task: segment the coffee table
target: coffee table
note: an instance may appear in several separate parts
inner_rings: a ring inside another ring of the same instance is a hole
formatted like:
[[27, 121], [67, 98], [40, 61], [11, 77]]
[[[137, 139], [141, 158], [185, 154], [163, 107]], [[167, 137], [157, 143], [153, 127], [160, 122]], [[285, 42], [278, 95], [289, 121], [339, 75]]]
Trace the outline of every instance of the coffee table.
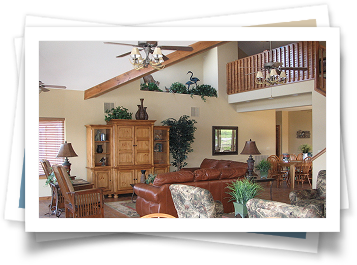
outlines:
[[253, 177], [251, 181], [256, 183], [263, 182], [270, 182], [270, 199], [273, 200], [272, 197], [272, 187], [273, 181], [277, 180], [273, 178], [260, 178], [259, 176], [257, 177]]

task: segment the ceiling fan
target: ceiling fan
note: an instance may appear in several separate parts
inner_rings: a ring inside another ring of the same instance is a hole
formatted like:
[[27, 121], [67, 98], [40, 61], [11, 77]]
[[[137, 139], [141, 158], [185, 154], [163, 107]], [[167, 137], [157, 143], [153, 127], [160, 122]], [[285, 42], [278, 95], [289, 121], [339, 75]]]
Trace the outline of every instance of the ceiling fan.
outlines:
[[47, 89], [48, 88], [55, 88], [66, 89], [66, 86], [50, 85], [46, 85], [41, 81], [39, 81], [39, 93], [43, 92], [47, 92], [51, 90]]
[[[132, 44], [113, 42], [104, 42], [104, 44], [124, 45], [133, 47], [132, 51], [116, 56], [116, 58], [126, 57], [124, 56], [130, 55], [131, 62], [136, 70], [139, 70], [150, 65], [158, 70], [163, 68], [162, 62], [168, 60], [169, 58], [162, 54], [161, 50], [174, 50], [187, 51], [191, 51], [194, 49], [189, 46], [176, 46], [158, 45], [158, 41], [138, 41], [138, 45]], [[145, 60], [141, 56], [140, 51], [145, 51]], [[153, 58], [152, 61], [149, 57], [150, 53]]]

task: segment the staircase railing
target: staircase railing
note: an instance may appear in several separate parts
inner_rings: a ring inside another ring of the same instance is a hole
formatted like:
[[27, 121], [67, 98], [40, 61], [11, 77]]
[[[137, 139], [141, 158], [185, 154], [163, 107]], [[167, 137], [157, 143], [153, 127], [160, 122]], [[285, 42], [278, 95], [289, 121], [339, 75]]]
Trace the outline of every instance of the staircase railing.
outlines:
[[326, 148], [325, 148], [311, 158], [312, 162], [313, 161], [315, 160], [323, 154], [326, 153]]

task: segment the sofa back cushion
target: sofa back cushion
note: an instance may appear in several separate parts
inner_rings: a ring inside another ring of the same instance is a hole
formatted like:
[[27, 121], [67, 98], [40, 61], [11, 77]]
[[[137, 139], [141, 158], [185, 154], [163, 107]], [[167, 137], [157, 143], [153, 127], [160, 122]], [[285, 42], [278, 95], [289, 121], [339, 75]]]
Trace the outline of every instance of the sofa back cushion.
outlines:
[[201, 169], [208, 168], [213, 168], [217, 169], [224, 168], [246, 168], [247, 170], [248, 166], [247, 163], [243, 162], [234, 161], [228, 160], [223, 160], [211, 159], [205, 158], [202, 162], [200, 166]]
[[243, 168], [247, 169], [248, 168], [248, 164], [244, 162], [232, 161], [231, 160], [230, 167], [231, 168]]
[[220, 170], [216, 169], [205, 168], [203, 169], [199, 169], [195, 171], [194, 172], [194, 176], [195, 176], [194, 180], [195, 182], [199, 181], [203, 181], [216, 180], [220, 178], [221, 172]]
[[220, 179], [227, 179], [242, 178], [244, 177], [247, 171], [247, 169], [243, 168], [221, 168], [223, 169], [219, 169], [221, 173], [220, 175]]
[[176, 172], [171, 172], [158, 174], [155, 179], [153, 183], [154, 186], [161, 186], [165, 184], [182, 183], [186, 182], [190, 182], [194, 181], [194, 175], [192, 172], [188, 171], [178, 171]]
[[211, 159], [205, 158], [202, 162], [200, 166], [201, 169], [208, 168], [215, 168], [216, 164], [217, 166], [218, 160], [214, 159]]

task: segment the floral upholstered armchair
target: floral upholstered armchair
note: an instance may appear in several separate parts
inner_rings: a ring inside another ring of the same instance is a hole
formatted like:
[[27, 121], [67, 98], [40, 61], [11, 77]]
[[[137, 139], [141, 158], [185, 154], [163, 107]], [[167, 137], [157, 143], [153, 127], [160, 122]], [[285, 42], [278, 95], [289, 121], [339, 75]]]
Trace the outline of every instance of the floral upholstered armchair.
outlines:
[[322, 217], [325, 218], [326, 216], [326, 170], [322, 170], [318, 173], [316, 185], [316, 189], [311, 189], [292, 191], [289, 195], [291, 205], [302, 206], [304, 207], [309, 205], [315, 207]]
[[293, 205], [275, 201], [264, 200], [264, 199], [253, 198], [249, 200], [246, 204], [249, 218], [320, 218], [320, 214], [315, 207], [308, 205], [305, 207]]
[[219, 201], [214, 201], [212, 194], [208, 190], [198, 187], [191, 186], [187, 185], [177, 184], [173, 184], [168, 188], [170, 189], [172, 198], [179, 218], [218, 218], [222, 217], [223, 213], [223, 204]]

